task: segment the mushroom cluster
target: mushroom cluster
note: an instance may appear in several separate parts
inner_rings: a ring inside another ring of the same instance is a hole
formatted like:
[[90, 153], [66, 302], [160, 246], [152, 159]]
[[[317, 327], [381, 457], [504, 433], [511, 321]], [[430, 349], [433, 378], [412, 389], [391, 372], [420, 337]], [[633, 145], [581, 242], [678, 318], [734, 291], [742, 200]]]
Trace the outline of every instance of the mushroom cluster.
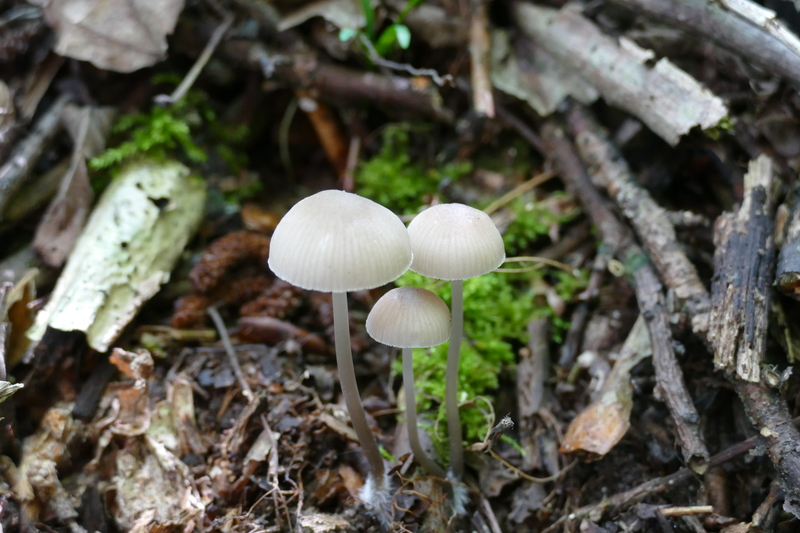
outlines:
[[[502, 239], [490, 218], [483, 212], [461, 204], [441, 204], [430, 208], [415, 217], [407, 229], [396, 215], [381, 205], [355, 194], [334, 190], [327, 190], [305, 198], [292, 207], [275, 229], [270, 246], [269, 265], [276, 276], [301, 288], [332, 293], [334, 316], [334, 341], [342, 393], [353, 426], [371, 470], [360, 496], [367, 503], [384, 512], [390, 499], [390, 484], [379, 448], [368, 423], [357, 386], [351, 350], [346, 292], [379, 287], [393, 281], [409, 268], [423, 275], [452, 282], [452, 310], [435, 294], [420, 288], [406, 287], [391, 290], [375, 304], [367, 320], [367, 332], [379, 342], [403, 349], [403, 372], [410, 445], [417, 461], [433, 475], [459, 480], [463, 474], [463, 447], [458, 409], [458, 370], [463, 332], [463, 280], [490, 272], [506, 259]], [[448, 422], [451, 470], [449, 474], [425, 453], [420, 442], [417, 424], [411, 349], [417, 347], [431, 347], [445, 342], [450, 339], [447, 359], [445, 400]]]

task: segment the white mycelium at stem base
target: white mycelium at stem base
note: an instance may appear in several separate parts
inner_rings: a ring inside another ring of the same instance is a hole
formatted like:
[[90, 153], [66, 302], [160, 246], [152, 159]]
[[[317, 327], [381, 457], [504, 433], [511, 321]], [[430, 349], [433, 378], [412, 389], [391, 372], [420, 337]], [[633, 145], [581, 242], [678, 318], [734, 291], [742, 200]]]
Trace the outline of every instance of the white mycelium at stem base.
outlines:
[[505, 251], [501, 235], [488, 215], [478, 210], [462, 204], [439, 204], [424, 211], [415, 217], [408, 227], [413, 254], [411, 270], [425, 276], [451, 281], [452, 293], [451, 309], [452, 315], [452, 326], [447, 359], [445, 400], [448, 423], [451, 472], [456, 481], [463, 475], [463, 451], [461, 425], [458, 408], [458, 370], [460, 358], [460, 347], [463, 335], [463, 280], [485, 274], [499, 267], [505, 259]]
[[390, 291], [377, 301], [367, 318], [366, 327], [368, 334], [377, 341], [389, 346], [402, 348], [403, 368], [403, 380], [405, 392], [406, 413], [409, 443], [416, 459], [430, 474], [442, 478], [447, 477], [444, 469], [434, 462], [425, 452], [420, 442], [417, 419], [412, 349], [436, 346], [446, 342], [450, 334], [450, 312], [446, 304], [435, 294], [427, 290], [415, 287], [400, 287]]
[[396, 215], [381, 205], [357, 195], [337, 190], [327, 190], [305, 198], [290, 209], [275, 229], [270, 245], [269, 266], [276, 276], [303, 289], [333, 293], [335, 344], [342, 393], [355, 431], [370, 467], [371, 486], [375, 488], [375, 494], [361, 494], [370, 503], [384, 501], [388, 494], [388, 483], [382, 456], [368, 423], [357, 386], [351, 350], [346, 292], [374, 288], [393, 281], [407, 269], [411, 261], [410, 243], [406, 228]]

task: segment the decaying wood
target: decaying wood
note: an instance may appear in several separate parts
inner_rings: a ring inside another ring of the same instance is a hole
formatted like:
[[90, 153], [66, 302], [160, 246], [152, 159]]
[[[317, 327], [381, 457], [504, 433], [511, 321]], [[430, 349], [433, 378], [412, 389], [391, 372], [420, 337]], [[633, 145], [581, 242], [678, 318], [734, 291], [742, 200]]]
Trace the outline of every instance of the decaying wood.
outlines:
[[744, 180], [744, 201], [737, 214], [727, 213], [719, 217], [715, 225], [715, 273], [712, 283], [712, 307], [709, 335], [714, 351], [715, 367], [744, 380], [758, 382], [760, 378], [760, 365], [766, 349], [770, 288], [774, 256], [773, 221], [770, 212], [770, 192], [773, 174], [771, 160], [765, 155], [750, 163], [749, 170]]
[[667, 211], [656, 203], [647, 191], [636, 182], [625, 160], [610, 141], [606, 132], [587, 110], [574, 105], [566, 115], [579, 153], [594, 183], [605, 189], [628, 219], [666, 285], [672, 289], [685, 306], [692, 319], [693, 330], [703, 337], [708, 326], [709, 296], [694, 265], [689, 261], [678, 242]]
[[661, 58], [652, 68], [645, 63], [654, 58], [653, 52], [642, 49], [623, 37], [616, 39], [604, 34], [595, 24], [568, 5], [559, 11], [518, 1], [514, 6], [515, 21], [526, 35], [583, 78], [588, 85], [595, 87], [608, 103], [627, 111], [640, 119], [655, 133], [673, 146], [695, 126], [706, 129], [716, 126], [728, 113], [726, 105], [696, 80], [665, 58]]
[[[612, 0], [613, 2], [655, 18], [669, 22], [683, 30], [691, 31], [704, 40], [710, 40], [722, 47], [736, 53], [769, 71], [787, 78], [796, 84], [800, 84], [800, 58], [797, 47], [788, 39], [772, 34], [764, 27], [725, 8], [722, 2], [710, 2], [703, 0]], [[749, 2], [739, 2], [749, 4], [763, 11], [768, 11]]]
[[661, 399], [667, 406], [674, 420], [676, 438], [683, 452], [684, 459], [698, 471], [704, 470], [709, 455], [700, 430], [700, 418], [685, 384], [682, 371], [676, 359], [664, 299], [662, 286], [644, 251], [634, 242], [631, 234], [614, 215], [600, 194], [593, 186], [571, 142], [561, 128], [549, 122], [542, 128], [542, 135], [565, 183], [582, 204], [587, 214], [597, 227], [604, 242], [626, 266], [626, 270], [631, 274], [640, 311], [646, 320], [651, 339], [658, 391]]
[[788, 218], [778, 257], [776, 273], [776, 285], [783, 293], [796, 299], [800, 299], [800, 190], [795, 189], [787, 203], [789, 207]]

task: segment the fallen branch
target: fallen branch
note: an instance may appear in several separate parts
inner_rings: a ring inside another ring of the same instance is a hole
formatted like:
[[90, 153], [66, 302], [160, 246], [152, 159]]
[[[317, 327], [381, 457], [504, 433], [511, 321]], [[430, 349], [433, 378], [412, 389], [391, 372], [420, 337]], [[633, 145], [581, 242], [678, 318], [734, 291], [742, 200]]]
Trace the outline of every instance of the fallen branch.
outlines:
[[[763, 26], [757, 25], [753, 20], [749, 20], [725, 8], [722, 2], [714, 2], [703, 0], [612, 0], [613, 2], [645, 15], [671, 23], [682, 30], [694, 32], [700, 39], [712, 41], [723, 48], [727, 49], [772, 72], [789, 79], [796, 84], [800, 84], [800, 58], [796, 47], [791, 45], [792, 39], [798, 41], [792, 34], [789, 39], [771, 34], [765, 26], [778, 24], [774, 21], [762, 20]], [[767, 10], [749, 2], [740, 2], [763, 11]]]
[[[710, 334], [703, 335], [701, 329], [694, 330], [707, 345], [717, 347], [717, 359], [726, 361], [725, 365], [741, 362], [743, 375], [758, 373], [763, 340], [766, 335], [768, 290], [772, 248], [772, 220], [769, 214], [767, 164], [763, 160], [751, 168], [752, 175], [747, 179], [746, 201], [738, 216], [726, 215], [717, 223], [717, 240], [720, 244], [715, 262], [717, 272], [715, 277]], [[754, 427], [767, 438], [769, 456], [777, 471], [781, 486], [786, 494], [784, 508], [797, 516], [800, 511], [800, 459], [794, 443], [800, 442], [800, 433], [790, 423], [790, 416], [785, 401], [779, 393], [762, 384], [733, 378], [732, 381]], [[665, 240], [649, 251], [654, 258], [666, 250], [676, 254], [683, 253], [676, 244]], [[731, 249], [737, 249], [753, 260], [744, 261]], [[676, 292], [675, 279], [665, 277], [667, 285]], [[699, 311], [697, 307], [687, 306], [690, 314]], [[607, 160], [601, 163], [606, 168], [615, 167]], [[692, 315], [695, 323], [698, 315]], [[716, 341], [710, 337], [717, 334]]]
[[704, 471], [709, 455], [701, 434], [699, 416], [683, 379], [683, 374], [675, 356], [669, 323], [664, 304], [663, 289], [652, 266], [643, 250], [634, 242], [631, 234], [614, 215], [598, 191], [593, 187], [571, 142], [560, 128], [551, 122], [542, 128], [542, 137], [556, 163], [561, 178], [581, 202], [587, 214], [597, 227], [604, 242], [626, 266], [626, 271], [631, 274], [640, 311], [646, 320], [651, 339], [657, 384], [657, 393], [667, 406], [674, 420], [676, 438], [683, 452], [684, 459], [697, 471]]
[[667, 211], [657, 204], [646, 190], [635, 181], [627, 164], [600, 125], [586, 110], [578, 106], [572, 106], [566, 115], [578, 151], [594, 183], [604, 188], [629, 220], [665, 284], [672, 289], [685, 306], [692, 319], [693, 331], [703, 337], [708, 328], [709, 296], [696, 269], [686, 256], [676, 238], [675, 232]]
[[606, 102], [627, 111], [640, 119], [655, 133], [671, 145], [676, 145], [682, 136], [696, 126], [704, 130], [716, 126], [728, 113], [727, 106], [721, 100], [688, 74], [664, 58], [657, 61], [652, 68], [645, 63], [655, 58], [653, 52], [639, 48], [636, 44], [624, 38], [612, 38], [601, 31], [596, 25], [569, 6], [555, 10], [517, 1], [513, 7], [515, 21], [526, 35], [598, 90]]

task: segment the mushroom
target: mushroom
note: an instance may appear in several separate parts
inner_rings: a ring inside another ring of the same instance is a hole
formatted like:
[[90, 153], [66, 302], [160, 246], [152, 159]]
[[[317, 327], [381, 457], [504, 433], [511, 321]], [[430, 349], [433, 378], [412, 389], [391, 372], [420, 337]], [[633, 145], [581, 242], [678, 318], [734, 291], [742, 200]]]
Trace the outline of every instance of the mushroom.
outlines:
[[501, 235], [488, 215], [481, 211], [462, 204], [440, 204], [429, 208], [415, 217], [408, 227], [413, 255], [411, 270], [425, 276], [451, 281], [452, 291], [451, 307], [452, 315], [452, 326], [447, 358], [445, 399], [450, 447], [450, 462], [452, 476], [458, 481], [463, 473], [463, 451], [461, 425], [459, 416], [457, 391], [461, 341], [463, 336], [463, 280], [485, 274], [499, 267], [505, 259], [505, 251]]
[[402, 348], [403, 379], [405, 395], [407, 426], [410, 446], [418, 462], [432, 475], [442, 478], [446, 477], [445, 471], [425, 453], [419, 438], [412, 357], [412, 349], [436, 346], [445, 343], [450, 335], [450, 312], [446, 304], [435, 294], [428, 290], [415, 287], [400, 287], [389, 291], [376, 302], [366, 319], [366, 329], [369, 335], [377, 341], [392, 347]]
[[346, 292], [374, 288], [393, 281], [407, 269], [412, 259], [408, 233], [400, 219], [388, 209], [366, 198], [339, 190], [326, 190], [303, 199], [290, 209], [277, 226], [271, 239], [268, 263], [275, 276], [304, 289], [332, 293], [335, 346], [341, 389], [351, 421], [370, 468], [370, 473], [361, 495], [366, 502], [381, 509], [388, 498], [389, 483], [385, 471], [383, 459], [366, 417], [358, 389], [351, 350]]

